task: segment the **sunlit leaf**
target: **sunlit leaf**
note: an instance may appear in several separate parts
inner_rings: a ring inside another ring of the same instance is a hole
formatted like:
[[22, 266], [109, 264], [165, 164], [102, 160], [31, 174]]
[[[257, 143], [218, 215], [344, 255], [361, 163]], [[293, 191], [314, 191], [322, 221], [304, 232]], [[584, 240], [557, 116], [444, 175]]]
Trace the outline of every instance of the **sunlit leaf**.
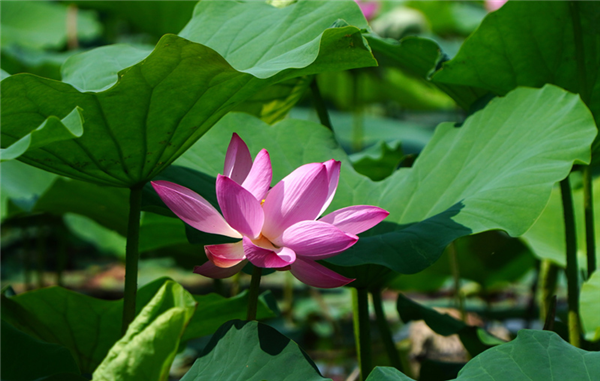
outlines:
[[[444, 64], [441, 69], [433, 77], [433, 82], [442, 84], [471, 86], [500, 95], [504, 95], [518, 86], [541, 87], [548, 83], [554, 84], [575, 93], [587, 93], [588, 98], [584, 100], [594, 115], [597, 125], [600, 125], [600, 33], [598, 20], [600, 16], [600, 2], [581, 2], [576, 5], [566, 2], [531, 2], [511, 1], [486, 17], [479, 28], [467, 39], [454, 59]], [[578, 63], [573, 22], [574, 15], [580, 19], [582, 47], [584, 54], [584, 62]], [[579, 65], [584, 66], [587, 89], [580, 89]], [[596, 139], [595, 152], [600, 148], [600, 140]]]
[[[340, 183], [330, 210], [354, 204], [377, 205], [391, 212], [384, 222], [362, 235], [357, 244], [343, 254], [327, 259], [331, 263], [343, 266], [378, 264], [402, 273], [415, 273], [429, 266], [437, 260], [447, 245], [458, 237], [492, 229], [503, 229], [513, 236], [523, 234], [537, 218], [547, 203], [553, 184], [566, 176], [574, 162], [589, 161], [589, 147], [596, 131], [591, 115], [577, 97], [552, 86], [539, 90], [520, 88], [504, 98], [495, 99], [484, 109], [472, 115], [459, 127], [446, 123], [438, 126], [435, 135], [411, 168], [403, 168], [384, 181], [376, 183], [358, 174], [349, 166], [347, 157], [335, 142], [326, 128], [308, 122], [288, 119], [271, 126], [247, 115], [232, 114], [219, 123], [219, 128], [208, 134], [176, 163], [201, 171], [211, 177], [221, 172], [227, 145], [234, 131], [245, 139], [254, 155], [263, 147], [269, 151], [273, 165], [273, 184], [302, 164], [335, 158], [343, 161]], [[214, 186], [209, 182], [197, 184], [191, 179], [184, 184], [210, 199], [214, 199]]]
[[93, 374], [93, 380], [137, 379], [154, 380], [167, 380], [170, 368], [178, 348], [181, 337], [196, 308], [197, 304], [192, 295], [176, 282], [167, 280], [154, 296], [143, 308], [129, 326], [124, 336], [114, 344]]

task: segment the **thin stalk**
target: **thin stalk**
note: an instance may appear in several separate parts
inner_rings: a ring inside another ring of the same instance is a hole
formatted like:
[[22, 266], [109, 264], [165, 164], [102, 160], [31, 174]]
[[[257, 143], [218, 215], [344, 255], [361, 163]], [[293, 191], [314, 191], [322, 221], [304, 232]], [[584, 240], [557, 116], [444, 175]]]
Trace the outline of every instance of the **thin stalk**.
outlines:
[[398, 350], [393, 339], [392, 333], [388, 324], [383, 308], [381, 289], [372, 290], [371, 294], [373, 299], [373, 303], [378, 329], [389, 359], [392, 366], [401, 371], [403, 371], [403, 369]]
[[[589, 165], [583, 167], [584, 214], [585, 218], [586, 243], [587, 265], [587, 278], [589, 278], [596, 268], [595, 247], [595, 238], [592, 187], [591, 169]], [[586, 68], [585, 63], [585, 50], [583, 44], [583, 35], [580, 18], [579, 5], [577, 1], [570, 1], [569, 6], [573, 27], [573, 31], [577, 69], [580, 96], [585, 104], [589, 106], [590, 96], [590, 89], [588, 85]]]
[[130, 189], [129, 208], [130, 206], [128, 222], [126, 250], [126, 266], [123, 313], [122, 324], [122, 334], [125, 334], [129, 325], [135, 319], [138, 268], [139, 254], [138, 250], [139, 244], [140, 214], [141, 216], [141, 201], [143, 184], [134, 186]]
[[453, 278], [454, 290], [454, 294], [456, 301], [456, 306], [459, 311], [461, 320], [466, 322], [466, 315], [465, 311], [464, 302], [461, 291], [460, 278], [459, 266], [458, 262], [455, 242], [453, 241], [448, 247], [448, 251], [449, 255], [450, 265]]
[[311, 82], [310, 86], [312, 94], [314, 106], [318, 115], [321, 124], [333, 131], [332, 125], [330, 119], [328, 112], [322, 97], [318, 86], [316, 76]]
[[246, 320], [250, 321], [252, 320], [256, 320], [259, 293], [259, 289], [262, 273], [262, 268], [255, 266], [253, 270], [249, 292], [249, 298], [247, 312], [247, 316]]
[[555, 294], [550, 300], [548, 308], [549, 308], [546, 312], [545, 322], [543, 328], [543, 330], [553, 331], [556, 312], [557, 298]]
[[215, 278], [214, 280], [213, 278], [213, 288], [215, 293], [222, 296], [226, 296], [225, 295], [224, 287], [222, 279]]
[[538, 288], [539, 292], [540, 316], [540, 321], [545, 321], [547, 312], [551, 309], [551, 300], [555, 294], [559, 271], [559, 267], [549, 260], [542, 260], [540, 266], [539, 283]]
[[78, 40], [77, 23], [78, 13], [78, 9], [76, 5], [70, 4], [67, 8], [66, 27], [67, 41], [67, 45], [69, 50], [74, 50], [79, 47]]
[[568, 305], [568, 314], [569, 342], [576, 347], [580, 347], [580, 330], [578, 309], [579, 305], [578, 276], [576, 237], [575, 223], [571, 188], [569, 181], [569, 176], [560, 182], [560, 186], [563, 206], [563, 214], [565, 226], [566, 254], [567, 295]]
[[595, 251], [595, 231], [594, 220], [592, 180], [590, 165], [583, 167], [583, 182], [584, 204], [585, 225], [586, 237], [587, 272], [587, 278], [589, 279], [597, 267]]
[[368, 307], [368, 294], [366, 289], [362, 288], [358, 289], [353, 287], [353, 316], [355, 341], [358, 358], [360, 373], [360, 379], [364, 381], [368, 376], [372, 368], [371, 342], [370, 333], [370, 323]]

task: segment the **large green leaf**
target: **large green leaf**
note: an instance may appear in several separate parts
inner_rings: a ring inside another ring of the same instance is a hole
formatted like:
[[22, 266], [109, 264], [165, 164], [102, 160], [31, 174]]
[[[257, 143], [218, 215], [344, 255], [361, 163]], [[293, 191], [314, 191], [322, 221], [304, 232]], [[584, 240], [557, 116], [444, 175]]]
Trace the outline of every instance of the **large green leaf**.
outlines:
[[540, 90], [523, 88], [513, 91], [504, 98], [493, 99], [484, 109], [473, 114], [459, 127], [449, 123], [440, 124], [430, 142], [410, 169], [401, 169], [384, 181], [376, 189], [365, 182], [350, 184], [352, 197], [336, 195], [332, 207], [356, 203], [375, 204], [391, 212], [385, 221], [369, 231], [347, 253], [327, 260], [345, 266], [369, 263], [385, 265], [401, 273], [415, 273], [434, 263], [447, 245], [458, 237], [493, 229], [501, 229], [513, 236], [521, 235], [532, 225], [547, 203], [553, 184], [566, 176], [574, 162], [589, 162], [590, 146], [596, 132], [591, 115], [578, 97], [552, 86], [547, 86]]
[[[600, 30], [598, 22], [600, 15], [600, 2], [577, 2], [573, 11], [569, 2], [531, 2], [511, 1], [497, 11], [489, 14], [483, 21], [479, 28], [467, 39], [454, 59], [444, 64], [440, 70], [433, 77], [433, 82], [441, 84], [470, 86], [489, 91], [495, 94], [504, 95], [518, 86], [542, 87], [547, 83], [552, 83], [573, 92], [579, 93], [588, 92], [589, 98], [585, 100], [595, 117], [596, 122], [600, 126]], [[578, 63], [572, 11], [576, 14], [580, 21], [584, 62]], [[585, 69], [587, 90], [580, 89], [578, 67], [580, 63]], [[595, 142], [600, 149], [600, 139]]]
[[[225, 58], [236, 65], [244, 61], [236, 58], [240, 53], [257, 61], [238, 71], [213, 49], [172, 35], [164, 36], [150, 55], [138, 64], [122, 70], [112, 80], [118, 82], [106, 91], [82, 93], [71, 85], [27, 75], [13, 75], [3, 80], [2, 145], [7, 147], [39, 126], [49, 117], [62, 118], [77, 106], [83, 109], [84, 133], [81, 138], [52, 144], [24, 154], [21, 160], [44, 169], [81, 180], [114, 186], [129, 187], [152, 178], [186, 150], [224, 114], [262, 89], [281, 81], [325, 71], [377, 65], [358, 28], [342, 23], [331, 25], [341, 15], [352, 21], [361, 22], [355, 15], [359, 8], [351, 2], [337, 3], [333, 9], [328, 3], [303, 2], [284, 9], [272, 8], [277, 12], [298, 9], [285, 20], [303, 32], [279, 46], [280, 32], [254, 35], [235, 51], [229, 51]], [[80, 89], [98, 91], [96, 78], [104, 78], [102, 73], [115, 71], [115, 66], [105, 64], [115, 59], [113, 50], [103, 49], [87, 53], [97, 58], [78, 61], [80, 65], [70, 65], [66, 74]], [[225, 2], [210, 2], [210, 14], [228, 19], [235, 17], [240, 26], [256, 21], [256, 3], [241, 4]], [[201, 41], [202, 37], [193, 27], [196, 18], [188, 25], [186, 38]], [[215, 23], [203, 26], [202, 33], [211, 33], [211, 28], [226, 29]], [[231, 39], [215, 38], [221, 44], [231, 45]], [[271, 17], [280, 17], [282, 13], [274, 13]], [[273, 50], [263, 49], [269, 46], [277, 47]], [[322, 19], [332, 19], [326, 25]], [[249, 54], [247, 50], [259, 53]], [[325, 13], [334, 10], [338, 13]]]
[[463, 322], [454, 318], [447, 314], [443, 314], [414, 302], [403, 295], [399, 293], [397, 303], [397, 309], [400, 315], [401, 320], [405, 323], [412, 321], [423, 320], [432, 330], [441, 335], [446, 336], [457, 334], [468, 352], [473, 356], [478, 354], [495, 345], [503, 343], [503, 341], [491, 335], [481, 328], [474, 326], [470, 326]]
[[[558, 380], [597, 380], [600, 376], [600, 352], [589, 352], [572, 346], [559, 337], [556, 333], [549, 331], [521, 330], [515, 340], [495, 347], [486, 351], [469, 361], [458, 374], [457, 381], [516, 381], [524, 380], [535, 381]], [[366, 381], [407, 381], [411, 379], [395, 369], [389, 368], [376, 368]]]
[[582, 326], [586, 339], [592, 341], [596, 341], [600, 340], [600, 303], [597, 302], [600, 300], [600, 271], [596, 270], [588, 280], [582, 285], [580, 297], [580, 311]]
[[36, 339], [20, 331], [4, 320], [2, 322], [2, 380], [21, 381], [35, 380], [41, 377], [61, 373], [72, 373], [78, 375], [79, 370], [72, 356], [68, 349], [57, 344], [47, 343]]
[[[62, 345], [70, 350], [82, 373], [92, 373], [121, 336], [122, 300], [114, 301], [101, 300], [58, 287], [51, 287], [25, 293], [9, 298], [2, 296], [2, 318], [19, 329], [35, 338], [48, 342]], [[189, 332], [183, 334], [184, 340], [213, 332], [228, 319], [238, 317], [245, 311], [239, 307], [246, 304], [248, 296], [244, 293], [230, 299], [214, 295], [193, 296], [197, 303], [199, 312], [188, 325]], [[161, 278], [139, 289], [136, 306], [138, 314], [168, 280], [167, 278]], [[258, 318], [273, 317], [273, 312], [266, 304], [266, 300], [262, 299], [259, 305]], [[203, 315], [204, 306], [210, 311], [210, 315]]]
[[[566, 253], [563, 211], [560, 189], [556, 186], [552, 192], [548, 205], [535, 223], [521, 238], [531, 249], [535, 256], [541, 259], [547, 259], [562, 267], [566, 267]], [[585, 229], [585, 223], [583, 210], [583, 188], [573, 189], [573, 197], [575, 216], [575, 224], [577, 232], [577, 251], [579, 268], [587, 269]], [[593, 180], [593, 188], [594, 216], [600, 216], [600, 177]], [[600, 237], [600, 224], [595, 223], [596, 237]], [[597, 244], [596, 249], [596, 255], [597, 261], [600, 261], [600, 248]]]
[[260, 381], [264, 380], [309, 381], [327, 380], [320, 375], [315, 365], [297, 344], [274, 329], [268, 326], [254, 321], [246, 322], [236, 320], [224, 324], [215, 334], [203, 351], [200, 357], [181, 381], [220, 380]]
[[[548, 86], [540, 90], [523, 88], [490, 102], [486, 108], [470, 116], [460, 128], [448, 123], [438, 126], [435, 135], [411, 168], [401, 169], [384, 181], [376, 183], [356, 173], [348, 164], [347, 157], [335, 142], [330, 131], [321, 126], [297, 120], [284, 120], [271, 127], [245, 114], [232, 114], [219, 123], [219, 128], [209, 133], [179, 160], [177, 164], [196, 169], [211, 177], [221, 172], [227, 145], [233, 131], [237, 132], [248, 144], [253, 155], [265, 147], [272, 156], [274, 183], [302, 164], [335, 158], [343, 162], [339, 186], [330, 210], [354, 204], [376, 205], [390, 211], [390, 216], [382, 223], [362, 235], [357, 244], [341, 255], [328, 259], [332, 263], [343, 266], [378, 264], [402, 273], [415, 273], [434, 263], [447, 245], [458, 237], [492, 229], [503, 229], [513, 236], [521, 235], [532, 225], [547, 203], [553, 184], [566, 176], [574, 162], [589, 162], [590, 148], [596, 129], [590, 113], [577, 97], [553, 86]], [[194, 184], [193, 178], [183, 184], [214, 200], [214, 186], [209, 180]]]
[[93, 373], [93, 380], [114, 380], [118, 379], [135, 380], [167, 380], [170, 368], [178, 348], [181, 337], [196, 308], [196, 303], [192, 295], [185, 290], [182, 286], [173, 281], [167, 281], [137, 315], [122, 338], [114, 344], [102, 362]]
[[[2, 17], [0, 25], [1, 33], [1, 42], [2, 46], [18, 45], [38, 49], [53, 48], [60, 49], [67, 43], [67, 15], [68, 11], [66, 5], [48, 1], [7, 1], [1, 3], [1, 9]], [[97, 20], [95, 12], [82, 11], [77, 13], [76, 25], [77, 37], [83, 40], [89, 40], [99, 35], [102, 27]]]

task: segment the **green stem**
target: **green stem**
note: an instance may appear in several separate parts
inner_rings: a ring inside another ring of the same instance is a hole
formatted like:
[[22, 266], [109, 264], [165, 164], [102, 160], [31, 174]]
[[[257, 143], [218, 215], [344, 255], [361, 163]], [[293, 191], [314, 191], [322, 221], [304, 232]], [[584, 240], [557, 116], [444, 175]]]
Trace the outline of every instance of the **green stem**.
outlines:
[[126, 267], [124, 297], [122, 325], [122, 334], [125, 334], [130, 323], [134, 320], [136, 311], [136, 301], [139, 251], [138, 253], [141, 206], [141, 201], [143, 184], [134, 186], [130, 189], [129, 208], [129, 214], [127, 234], [126, 253]]
[[[584, 103], [589, 106], [590, 94], [587, 78], [587, 73], [585, 63], [585, 51], [583, 43], [583, 34], [581, 25], [579, 5], [577, 1], [569, 1], [569, 6], [573, 27], [575, 50], [579, 88], [579, 93]], [[584, 208], [585, 220], [586, 242], [587, 263], [588, 267], [587, 278], [589, 278], [596, 268], [595, 247], [595, 237], [593, 207], [591, 170], [589, 166], [583, 166], [583, 173]]]
[[460, 315], [462, 321], [466, 321], [466, 315], [465, 311], [464, 302], [461, 291], [460, 278], [459, 266], [458, 262], [455, 242], [453, 241], [448, 247], [449, 258], [450, 262], [451, 272], [453, 277], [454, 289], [454, 294], [456, 302], [457, 307], [459, 311]]
[[319, 118], [321, 124], [333, 131], [332, 125], [330, 119], [328, 112], [322, 97], [317, 83], [317, 78], [315, 77], [311, 82], [310, 86], [313, 98], [313, 102]]
[[578, 1], [569, 1], [569, 6], [573, 29], [573, 33], [574, 40], [576, 61], [579, 86], [579, 93], [584, 103], [589, 104], [589, 97], [587, 75], [585, 64], [585, 52], [583, 44], [583, 38]]
[[565, 226], [566, 254], [567, 295], [568, 305], [568, 316], [569, 338], [570, 343], [576, 347], [580, 347], [580, 336], [578, 306], [579, 299], [578, 282], [578, 269], [577, 258], [576, 235], [574, 213], [571, 189], [569, 181], [569, 176], [560, 182], [560, 186], [563, 206], [563, 214]]
[[259, 289], [262, 273], [262, 268], [255, 266], [253, 270], [249, 292], [249, 298], [247, 312], [247, 316], [246, 320], [250, 321], [252, 320], [256, 320], [259, 293]]
[[23, 244], [23, 256], [24, 278], [25, 290], [28, 291], [32, 289], [31, 272], [31, 246], [30, 235], [27, 228], [27, 226], [24, 222], [21, 229]]
[[392, 333], [388, 324], [383, 308], [381, 289], [372, 290], [371, 294], [373, 299], [373, 303], [378, 329], [389, 359], [392, 366], [401, 371], [404, 370], [403, 369], [398, 350], [393, 339]]
[[539, 298], [540, 310], [540, 320], [545, 322], [547, 313], [550, 309], [551, 305], [551, 300], [555, 294], [558, 277], [559, 267], [549, 260], [542, 260], [540, 266], [539, 283], [538, 287], [540, 294]]
[[358, 358], [360, 373], [360, 379], [364, 381], [368, 376], [372, 368], [371, 348], [370, 327], [370, 323], [368, 307], [368, 294], [366, 289], [362, 288], [358, 289], [353, 287], [353, 316], [355, 341]]
[[583, 182], [584, 204], [586, 239], [587, 269], [587, 278], [589, 279], [597, 267], [595, 251], [595, 230], [594, 221], [592, 180], [591, 169], [589, 165], [583, 167]]

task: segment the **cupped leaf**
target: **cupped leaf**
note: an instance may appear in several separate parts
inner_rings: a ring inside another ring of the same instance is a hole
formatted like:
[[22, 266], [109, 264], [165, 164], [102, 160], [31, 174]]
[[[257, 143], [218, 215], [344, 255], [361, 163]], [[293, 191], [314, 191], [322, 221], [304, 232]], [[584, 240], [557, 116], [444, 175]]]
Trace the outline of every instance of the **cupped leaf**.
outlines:
[[62, 373], [72, 373], [76, 375], [80, 373], [76, 363], [68, 349], [60, 345], [44, 342], [34, 338], [20, 331], [4, 320], [2, 320], [2, 335], [1, 335], [3, 351], [2, 352], [2, 378], [6, 380], [17, 381], [22, 381], [35, 380], [45, 376]]
[[[70, 350], [82, 373], [92, 373], [103, 360], [111, 348], [121, 337], [122, 300], [114, 301], [101, 300], [58, 287], [50, 287], [17, 295], [10, 298], [2, 296], [2, 319], [35, 338], [43, 341], [62, 345]], [[211, 313], [210, 315], [198, 314], [192, 320], [183, 336], [184, 340], [213, 332], [228, 319], [239, 317], [243, 312], [240, 306], [247, 302], [247, 294], [243, 293], [230, 299], [210, 294], [194, 297], [200, 312], [206, 307]], [[136, 307], [138, 314], [149, 302], [169, 279], [161, 277], [138, 290]], [[259, 302], [258, 318], [273, 317], [274, 313], [268, 305], [266, 296]]]
[[[70, 85], [27, 75], [11, 76], [3, 80], [2, 145], [7, 146], [26, 135], [50, 117], [63, 117], [77, 105], [83, 109], [85, 134], [80, 138], [67, 142], [54, 143], [23, 155], [21, 160], [44, 169], [81, 180], [120, 187], [130, 187], [154, 177], [188, 148], [229, 110], [268, 86], [289, 79], [335, 69], [346, 69], [377, 65], [357, 28], [343, 23], [339, 26], [321, 23], [323, 12], [332, 8], [321, 3], [314, 3], [320, 6], [306, 5], [298, 7], [311, 12], [293, 12], [287, 20], [301, 30], [315, 19], [320, 21], [317, 28], [311, 27], [283, 45], [278, 45], [280, 33], [251, 36], [256, 38], [236, 51], [253, 58], [252, 65], [237, 71], [220, 55], [210, 48], [172, 35], [163, 36], [150, 56], [139, 63], [112, 75], [115, 85], [104, 91], [82, 93]], [[87, 59], [74, 62], [64, 74], [86, 90], [99, 90], [110, 84], [105, 75], [130, 62], [107, 65], [112, 59], [106, 49], [90, 52]], [[229, 20], [234, 17], [242, 26], [257, 19], [251, 10], [256, 3], [247, 3], [241, 10], [227, 2], [212, 2], [213, 12]], [[347, 9], [357, 9], [355, 4], [342, 3], [337, 7], [344, 16]], [[238, 61], [231, 50], [225, 58], [237, 65]], [[191, 28], [187, 38], [201, 39]], [[220, 44], [230, 45], [230, 39], [219, 38]], [[249, 54], [245, 49], [258, 50], [261, 54]], [[301, 22], [293, 23], [294, 18], [302, 18]], [[263, 49], [275, 45], [275, 50]], [[326, 17], [339, 17], [328, 13]]]
[[48, 118], [38, 127], [7, 147], [0, 150], [0, 156], [2, 161], [12, 160], [18, 158], [28, 151], [41, 148], [52, 143], [79, 138], [83, 133], [83, 120], [82, 111], [79, 107], [75, 107], [71, 113], [61, 119], [52, 116]]
[[600, 303], [597, 302], [600, 298], [600, 271], [596, 270], [588, 280], [584, 282], [581, 288], [580, 299], [580, 311], [583, 331], [587, 340], [594, 341], [600, 340]]
[[294, 342], [269, 326], [254, 321], [246, 322], [235, 320], [223, 325], [213, 336], [199, 358], [188, 372], [181, 380], [186, 381], [215, 380], [213, 381], [228, 380], [260, 381], [265, 380], [307, 381], [328, 380], [320, 375], [315, 365], [304, 351]]
[[[436, 84], [469, 86], [489, 91], [498, 95], [504, 95], [518, 86], [541, 87], [548, 83], [554, 84], [572, 92], [580, 93], [594, 115], [597, 125], [600, 125], [600, 31], [598, 27], [598, 18], [600, 14], [600, 4], [595, 2], [570, 3], [566, 2], [525, 2], [513, 1], [487, 16], [476, 31], [467, 39], [454, 59], [444, 64], [432, 79]], [[581, 36], [575, 36], [573, 22], [578, 19]], [[581, 46], [583, 53], [583, 63], [576, 53], [577, 46]], [[586, 88], [581, 88], [579, 75], [584, 75]], [[596, 140], [596, 152], [600, 147], [600, 140]], [[584, 72], [580, 72], [580, 64]]]
[[93, 380], [113, 380], [117, 379], [140, 380], [167, 380], [170, 368], [178, 348], [181, 337], [196, 308], [197, 304], [192, 295], [185, 290], [182, 286], [173, 281], [167, 281], [137, 315], [122, 338], [114, 344], [102, 362], [93, 373]]
[[365, 234], [347, 253], [328, 259], [331, 263], [347, 266], [369, 263], [381, 264], [402, 273], [414, 273], [426, 268], [438, 259], [446, 245], [458, 237], [493, 229], [501, 229], [513, 236], [521, 235], [532, 225], [547, 203], [553, 184], [565, 177], [574, 162], [589, 162], [591, 143], [597, 131], [590, 113], [578, 97], [553, 86], [546, 86], [540, 90], [521, 88], [510, 93], [504, 98], [494, 99], [483, 109], [470, 116], [460, 127], [447, 122], [438, 126], [433, 138], [410, 169], [401, 169], [379, 184], [378, 190], [356, 183], [349, 199], [337, 195], [332, 206], [336, 207], [351, 203], [374, 204], [391, 212], [386, 220]]
[[474, 356], [486, 350], [495, 345], [503, 343], [503, 341], [491, 335], [481, 328], [474, 326], [470, 326], [463, 322], [454, 318], [447, 314], [440, 313], [430, 308], [420, 305], [399, 293], [397, 303], [397, 309], [403, 322], [407, 323], [411, 321], [424, 320], [427, 325], [435, 332], [441, 335], [446, 336], [457, 334], [470, 355]]
[[[556, 333], [549, 331], [521, 330], [513, 341], [492, 348], [482, 353], [471, 360], [462, 368], [455, 381], [505, 381], [524, 380], [535, 381], [558, 380], [594, 380], [600, 378], [600, 352], [589, 352], [572, 346], [559, 337]], [[379, 367], [375, 369], [366, 381], [408, 381], [412, 379], [395, 369]]]
[[[548, 205], [535, 223], [521, 238], [530, 248], [534, 255], [540, 259], [547, 259], [559, 266], [564, 268], [566, 265], [566, 254], [563, 209], [561, 198], [560, 189], [556, 186], [552, 191]], [[583, 188], [577, 188], [573, 190], [573, 198], [575, 217], [575, 226], [577, 230], [577, 245], [578, 265], [583, 269], [587, 269], [585, 231], [585, 222], [583, 210]], [[600, 216], [600, 178], [595, 178], [592, 184], [593, 192], [594, 216]], [[600, 247], [596, 244], [596, 255], [597, 261], [600, 261]], [[596, 236], [600, 237], [600, 224], [596, 223], [595, 226]]]
[[179, 35], [192, 41], [203, 44], [217, 51], [237, 70], [251, 74], [259, 78], [268, 78], [292, 67], [305, 68], [314, 63], [328, 66], [330, 70], [347, 70], [345, 62], [352, 62], [358, 66], [372, 66], [376, 65], [371, 55], [358, 54], [357, 50], [368, 50], [358, 29], [368, 28], [367, 23], [358, 6], [348, 1], [310, 1], [302, 0], [283, 8], [278, 8], [264, 2], [208, 1], [199, 2], [195, 8], [193, 17]]

